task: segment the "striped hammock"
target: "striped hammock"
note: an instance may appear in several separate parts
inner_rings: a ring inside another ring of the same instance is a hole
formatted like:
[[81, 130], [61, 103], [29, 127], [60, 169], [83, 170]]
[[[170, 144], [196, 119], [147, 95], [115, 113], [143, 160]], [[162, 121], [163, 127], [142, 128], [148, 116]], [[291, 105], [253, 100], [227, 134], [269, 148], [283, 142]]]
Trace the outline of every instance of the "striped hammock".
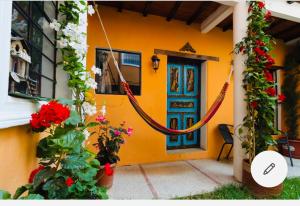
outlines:
[[199, 129], [205, 125], [215, 114], [218, 110], [222, 103], [225, 97], [233, 71], [233, 66], [231, 66], [231, 70], [229, 76], [222, 89], [220, 93], [210, 108], [200, 121], [199, 121], [192, 126], [186, 129], [180, 130], [179, 130], [168, 128], [164, 126], [157, 122], [152, 118], [143, 110], [134, 96], [128, 84], [124, 78], [119, 68], [118, 63], [115, 58], [106, 31], [99, 13], [97, 6], [94, 1], [94, 7], [99, 20], [100, 25], [106, 39], [106, 41], [109, 47], [111, 55], [114, 61], [114, 63], [121, 81], [121, 84], [128, 97], [130, 102], [138, 114], [143, 118], [146, 123], [154, 129], [164, 134], [169, 135], [180, 135], [190, 133], [195, 131]]

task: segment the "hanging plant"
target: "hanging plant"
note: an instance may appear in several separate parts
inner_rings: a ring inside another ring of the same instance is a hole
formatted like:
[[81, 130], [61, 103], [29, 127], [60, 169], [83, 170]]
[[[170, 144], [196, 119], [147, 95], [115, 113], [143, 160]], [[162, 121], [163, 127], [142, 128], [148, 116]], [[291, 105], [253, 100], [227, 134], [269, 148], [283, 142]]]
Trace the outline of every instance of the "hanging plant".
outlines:
[[243, 124], [239, 131], [242, 141], [242, 146], [245, 150], [251, 164], [254, 157], [259, 153], [268, 149], [269, 145], [274, 145], [277, 143], [273, 140], [272, 135], [277, 133], [274, 125], [275, 105], [277, 100], [274, 79], [269, 69], [273, 66], [275, 62], [270, 53], [272, 46], [275, 42], [272, 37], [265, 32], [270, 25], [271, 17], [271, 12], [266, 10], [264, 2], [258, 1], [250, 1], [248, 10], [249, 14], [247, 21], [248, 21], [247, 36], [235, 46], [235, 52], [236, 54], [240, 53], [247, 56], [245, 63], [246, 68], [243, 74], [243, 87], [245, 90], [245, 100], [247, 104], [246, 115], [244, 118]]

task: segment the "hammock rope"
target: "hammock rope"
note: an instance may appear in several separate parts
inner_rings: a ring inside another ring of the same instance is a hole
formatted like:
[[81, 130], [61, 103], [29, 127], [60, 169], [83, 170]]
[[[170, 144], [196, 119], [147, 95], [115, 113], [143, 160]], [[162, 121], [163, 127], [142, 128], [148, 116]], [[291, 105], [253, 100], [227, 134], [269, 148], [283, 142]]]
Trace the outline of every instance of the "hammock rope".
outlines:
[[122, 87], [126, 93], [131, 104], [139, 115], [141, 116], [146, 123], [154, 129], [166, 135], [181, 135], [190, 133], [195, 131], [199, 129], [209, 122], [210, 120], [216, 113], [220, 107], [226, 95], [227, 90], [230, 82], [231, 77], [233, 73], [233, 67], [232, 63], [230, 73], [220, 92], [218, 96], [207, 112], [202, 118], [202, 119], [187, 129], [179, 130], [168, 128], [162, 125], [156, 121], [145, 112], [139, 104], [132, 92], [128, 84], [124, 78], [117, 62], [114, 56], [112, 48], [101, 17], [98, 10], [98, 5], [94, 2], [94, 6], [100, 25], [105, 37], [107, 43], [116, 68], [119, 75]]

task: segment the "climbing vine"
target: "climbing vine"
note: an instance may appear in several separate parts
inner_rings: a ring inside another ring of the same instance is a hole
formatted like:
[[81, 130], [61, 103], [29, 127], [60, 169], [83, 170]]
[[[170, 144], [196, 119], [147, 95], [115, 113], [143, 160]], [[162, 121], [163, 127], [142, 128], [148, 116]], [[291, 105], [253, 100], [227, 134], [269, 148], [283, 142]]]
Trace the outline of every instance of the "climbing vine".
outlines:
[[242, 141], [242, 146], [248, 155], [250, 163], [252, 161], [256, 154], [266, 150], [271, 145], [276, 144], [271, 135], [278, 133], [274, 127], [275, 104], [277, 99], [274, 80], [270, 69], [274, 64], [275, 62], [270, 53], [272, 46], [275, 42], [271, 36], [265, 32], [270, 25], [271, 21], [271, 15], [270, 11], [266, 10], [264, 2], [260, 1], [250, 1], [249, 4], [248, 11], [249, 15], [247, 19], [248, 23], [247, 36], [235, 46], [235, 53], [241, 53], [247, 57], [245, 63], [246, 68], [244, 72], [243, 85], [245, 92], [247, 107], [247, 112], [243, 122], [243, 127], [240, 127], [239, 131]]
[[[106, 189], [97, 185], [96, 175], [99, 169], [100, 164], [93, 154], [88, 151], [85, 147], [85, 142], [90, 135], [87, 129], [97, 125], [96, 123], [85, 123], [85, 115], [92, 115], [96, 113], [96, 108], [94, 100], [89, 96], [88, 90], [96, 88], [97, 84], [85, 67], [85, 55], [87, 50], [85, 29], [86, 25], [86, 18], [84, 18], [85, 13], [94, 14], [93, 8], [87, 5], [86, 1], [65, 1], [60, 3], [59, 9], [60, 15], [60, 20], [53, 20], [50, 27], [58, 32], [58, 37], [57, 42], [62, 55], [62, 62], [60, 63], [69, 76], [68, 85], [73, 92], [74, 100], [62, 99], [51, 100], [46, 104], [42, 105], [39, 111], [31, 115], [30, 125], [33, 132], [43, 132], [46, 137], [40, 140], [37, 146], [37, 156], [39, 159], [39, 167], [31, 172], [28, 182], [29, 183], [18, 188], [12, 197], [8, 192], [0, 190], [0, 199], [102, 199], [107, 198]], [[100, 69], [93, 66], [90, 70], [100, 75]]]

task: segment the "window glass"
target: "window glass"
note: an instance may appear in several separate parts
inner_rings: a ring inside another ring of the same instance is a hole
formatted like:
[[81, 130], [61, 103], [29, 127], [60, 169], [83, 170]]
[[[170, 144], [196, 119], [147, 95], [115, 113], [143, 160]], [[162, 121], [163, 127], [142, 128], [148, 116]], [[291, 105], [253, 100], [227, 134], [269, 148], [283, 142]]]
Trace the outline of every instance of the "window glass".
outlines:
[[[25, 96], [23, 95], [31, 96], [54, 97], [53, 89], [55, 84], [56, 52], [55, 38], [56, 34], [54, 30], [49, 27], [49, 22], [56, 17], [56, 9], [53, 2], [33, 1], [14, 1], [12, 11], [12, 41], [11, 46], [13, 50], [17, 50], [22, 52], [21, 57], [16, 53], [11, 55], [11, 65], [9, 79], [9, 94], [16, 96]], [[24, 59], [24, 54], [26, 58]]]
[[[100, 68], [102, 72], [102, 76], [96, 75], [96, 79], [98, 86], [96, 92], [100, 94], [125, 94], [120, 84], [120, 79], [118, 75], [117, 69], [114, 63], [111, 55], [109, 51], [105, 49], [96, 49], [96, 65]], [[115, 58], [118, 63], [120, 69], [125, 79], [128, 83], [134, 95], [141, 95], [141, 53], [118, 51], [115, 50], [113, 53]]]
[[22, 37], [26, 39], [28, 38], [28, 23], [24, 16], [20, 14], [20, 13], [17, 9], [13, 9], [12, 14], [12, 30], [13, 30], [18, 33]]

